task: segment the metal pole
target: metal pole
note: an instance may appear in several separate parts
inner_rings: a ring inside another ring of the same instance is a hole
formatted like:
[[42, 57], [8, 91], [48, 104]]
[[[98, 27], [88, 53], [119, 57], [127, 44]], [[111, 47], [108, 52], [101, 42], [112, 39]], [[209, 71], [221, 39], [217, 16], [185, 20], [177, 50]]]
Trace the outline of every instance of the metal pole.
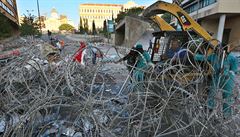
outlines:
[[199, 4], [199, 0], [198, 1], [198, 6], [197, 11], [196, 22], [198, 22], [198, 16], [200, 7]]
[[42, 32], [41, 20], [40, 16], [39, 3], [39, 1], [37, 0], [38, 15], [39, 19], [40, 30], [41, 34]]

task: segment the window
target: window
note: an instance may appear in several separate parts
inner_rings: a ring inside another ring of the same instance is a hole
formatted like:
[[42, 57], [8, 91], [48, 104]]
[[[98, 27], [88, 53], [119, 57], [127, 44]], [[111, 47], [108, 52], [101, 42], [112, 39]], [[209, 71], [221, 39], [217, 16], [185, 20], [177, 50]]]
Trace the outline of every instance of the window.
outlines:
[[186, 12], [191, 13], [198, 10], [199, 9], [206, 7], [218, 1], [216, 0], [200, 0], [198, 4], [198, 2], [194, 4], [189, 7], [188, 6], [185, 10]]
[[14, 7], [13, 1], [11, 0], [7, 0], [8, 3], [13, 7]]
[[13, 12], [3, 3], [1, 1], [1, 7], [8, 13], [12, 16], [14, 17], [15, 16]]

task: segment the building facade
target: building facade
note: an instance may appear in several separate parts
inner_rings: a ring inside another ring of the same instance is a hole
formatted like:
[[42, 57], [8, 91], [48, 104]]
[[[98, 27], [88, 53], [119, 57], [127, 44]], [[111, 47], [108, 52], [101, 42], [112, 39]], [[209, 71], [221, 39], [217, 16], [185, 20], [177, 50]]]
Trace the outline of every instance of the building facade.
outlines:
[[235, 42], [235, 41], [240, 40], [240, 27], [238, 27], [240, 23], [240, 0], [184, 0], [181, 4], [181, 6], [184, 10], [190, 14], [190, 16], [197, 20], [201, 26], [205, 28], [208, 32], [213, 33], [213, 37], [218, 39], [219, 40], [224, 43], [228, 43]]
[[126, 9], [129, 9], [133, 7], [137, 7], [138, 6], [135, 2], [131, 1], [130, 1], [125, 4], [80, 4], [79, 9], [80, 18], [83, 20], [87, 20], [89, 30], [92, 30], [92, 23], [94, 20], [96, 28], [101, 29], [99, 28], [103, 28], [103, 24], [104, 20], [110, 20], [113, 18], [117, 18], [117, 14]]
[[17, 7], [16, 0], [0, 0], [0, 13], [4, 15], [5, 17], [9, 19], [9, 21], [13, 27], [13, 28], [17, 29], [19, 24], [18, 16]]
[[71, 21], [67, 19], [69, 18], [65, 15], [59, 15], [56, 9], [54, 8], [51, 10], [50, 17], [41, 17], [44, 19], [40, 20], [43, 22], [44, 26], [42, 29], [45, 33], [48, 30], [55, 32], [58, 32], [59, 31], [59, 27], [63, 24], [69, 24], [73, 26], [74, 26], [74, 23]]
[[81, 4], [80, 7], [80, 18], [83, 20], [87, 20], [89, 30], [92, 30], [92, 23], [94, 20], [96, 28], [102, 28], [104, 20], [110, 20], [113, 18], [111, 17], [116, 18], [118, 13], [123, 10], [123, 6], [122, 5], [112, 4]]

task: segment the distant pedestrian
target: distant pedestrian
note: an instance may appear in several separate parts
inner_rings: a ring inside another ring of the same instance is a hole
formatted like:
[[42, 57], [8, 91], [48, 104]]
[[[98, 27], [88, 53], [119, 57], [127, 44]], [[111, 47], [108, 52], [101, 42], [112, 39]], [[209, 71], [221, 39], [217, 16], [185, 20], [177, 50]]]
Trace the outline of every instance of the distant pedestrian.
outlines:
[[51, 38], [52, 32], [48, 30], [48, 32], [47, 30], [49, 40], [51, 40]]

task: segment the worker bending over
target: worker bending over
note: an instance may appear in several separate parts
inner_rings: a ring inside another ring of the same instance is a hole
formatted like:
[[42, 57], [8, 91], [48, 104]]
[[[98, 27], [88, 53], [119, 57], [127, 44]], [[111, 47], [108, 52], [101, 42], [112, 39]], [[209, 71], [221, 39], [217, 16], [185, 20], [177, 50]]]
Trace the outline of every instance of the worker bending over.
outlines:
[[149, 65], [154, 65], [151, 62], [150, 56], [148, 52], [143, 50], [143, 48], [141, 44], [137, 44], [136, 47], [133, 47], [128, 54], [116, 62], [116, 63], [127, 60], [128, 66], [128, 70], [131, 72], [133, 72], [133, 76], [136, 82], [137, 81], [143, 81], [144, 79], [144, 71], [146, 71], [147, 70]]
[[138, 55], [138, 54], [135, 47], [132, 47], [130, 51], [127, 55], [115, 62], [116, 63], [123, 62], [121, 61], [126, 61], [127, 59], [127, 68], [129, 72], [132, 72], [132, 69], [134, 69], [136, 63], [136, 59]]
[[151, 59], [150, 56], [148, 52], [143, 50], [143, 46], [141, 44], [137, 44], [136, 49], [138, 53], [136, 65], [136, 69], [134, 71], [134, 79], [137, 81], [143, 81], [144, 79], [144, 72], [147, 71], [148, 67], [154, 65], [151, 63]]
[[232, 110], [231, 106], [233, 102], [233, 93], [234, 83], [235, 73], [237, 72], [238, 66], [238, 62], [237, 60], [228, 49], [227, 45], [226, 47], [222, 48], [217, 48], [214, 53], [206, 57], [206, 56], [199, 54], [194, 55], [195, 60], [202, 61], [209, 61], [212, 66], [214, 70], [212, 74], [212, 80], [211, 85], [208, 96], [208, 107], [211, 111], [216, 105], [215, 100], [216, 95], [219, 90], [220, 92], [221, 90], [224, 101], [223, 106], [223, 111], [224, 117], [228, 117], [232, 115]]

